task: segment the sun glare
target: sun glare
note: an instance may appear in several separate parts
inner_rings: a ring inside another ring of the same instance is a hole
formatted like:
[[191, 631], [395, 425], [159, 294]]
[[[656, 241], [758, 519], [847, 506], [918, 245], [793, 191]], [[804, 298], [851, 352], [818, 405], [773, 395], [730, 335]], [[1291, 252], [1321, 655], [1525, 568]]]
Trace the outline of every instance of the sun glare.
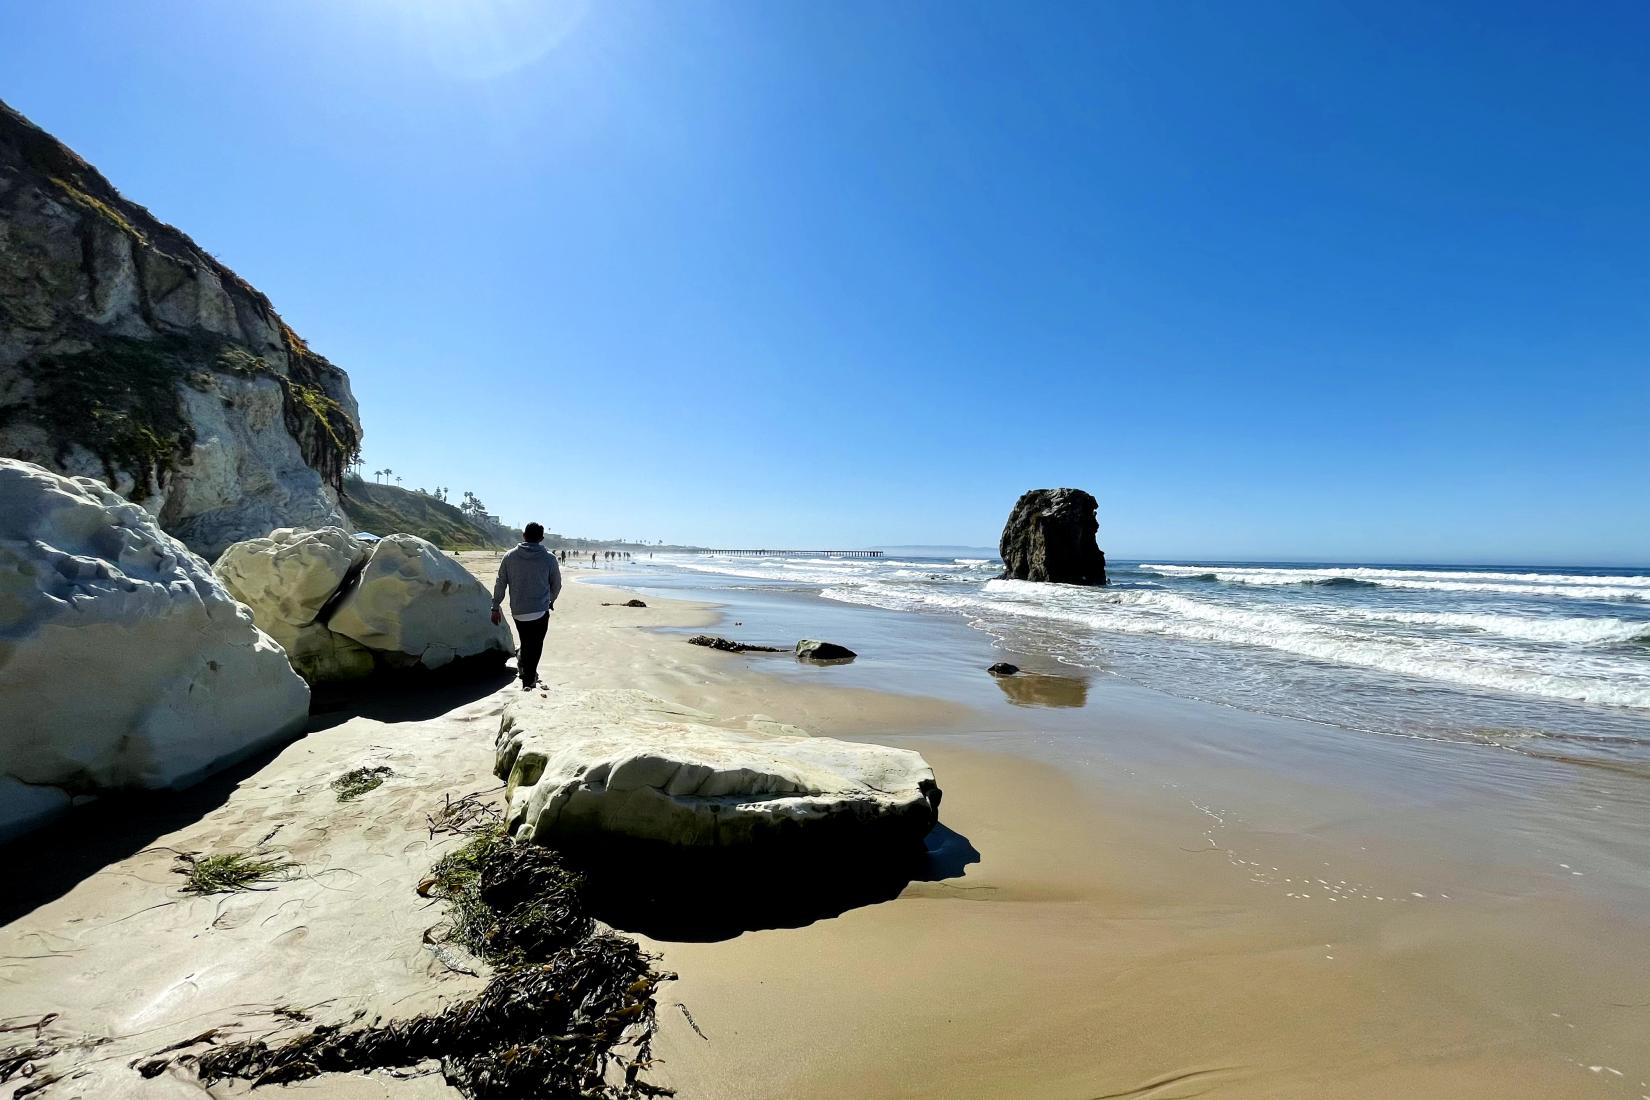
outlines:
[[419, 33], [434, 63], [452, 75], [479, 80], [498, 78], [530, 66], [553, 52], [577, 30], [590, 10], [589, 0], [417, 0], [401, 9], [413, 13]]

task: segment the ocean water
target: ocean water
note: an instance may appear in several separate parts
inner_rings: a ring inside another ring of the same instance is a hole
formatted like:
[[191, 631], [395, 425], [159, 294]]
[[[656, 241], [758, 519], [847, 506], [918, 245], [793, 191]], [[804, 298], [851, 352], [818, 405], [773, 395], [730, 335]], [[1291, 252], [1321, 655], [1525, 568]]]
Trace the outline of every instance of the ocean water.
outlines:
[[762, 558], [672, 555], [644, 564], [693, 576], [706, 587], [776, 589], [847, 604], [959, 617], [992, 637], [1007, 654], [1034, 654], [1096, 673], [1117, 675], [1172, 694], [1270, 714], [1313, 720], [1373, 734], [1470, 742], [1537, 755], [1650, 770], [1650, 570], [1612, 569], [1160, 561], [1110, 563], [1111, 586], [1099, 589], [1000, 580], [1001, 563], [985, 558], [890, 557], [877, 560]]

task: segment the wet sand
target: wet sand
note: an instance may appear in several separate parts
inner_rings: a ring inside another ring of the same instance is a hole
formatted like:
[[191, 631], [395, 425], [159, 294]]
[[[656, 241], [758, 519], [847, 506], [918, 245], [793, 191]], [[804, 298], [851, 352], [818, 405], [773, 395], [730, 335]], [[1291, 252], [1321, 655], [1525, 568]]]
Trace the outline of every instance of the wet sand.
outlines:
[[[551, 686], [628, 686], [721, 715], [761, 715], [822, 733], [919, 747], [946, 790], [940, 819], [956, 836], [935, 861], [940, 880], [911, 882], [897, 897], [796, 928], [759, 929], [711, 942], [651, 941], [680, 979], [663, 989], [656, 1079], [698, 1097], [1564, 1097], [1650, 1096], [1650, 915], [1640, 846], [1644, 803], [1629, 779], [1518, 758], [1487, 762], [1469, 747], [1348, 742], [1314, 727], [1206, 707], [1043, 668], [1008, 691], [983, 675], [977, 636], [928, 636], [906, 621], [828, 617], [830, 630], [859, 629], [872, 643], [857, 664], [829, 670], [687, 647], [678, 632], [705, 626], [760, 642], [793, 624], [782, 609], [738, 629], [711, 605], [646, 597], [648, 609], [617, 608], [627, 591], [573, 583], [553, 618], [543, 670]], [[410, 1014], [474, 992], [481, 979], [450, 971], [420, 941], [440, 915], [413, 887], [453, 839], [430, 836], [426, 817], [446, 796], [491, 791], [492, 732], [513, 687], [495, 682], [318, 714], [310, 736], [174, 802], [98, 807], [13, 849], [0, 946], [0, 996], [7, 1019], [60, 1015], [44, 1029], [56, 1042], [95, 1042], [46, 1063], [67, 1077], [42, 1095], [203, 1095], [181, 1070], [145, 1081], [128, 1063], [217, 1026], [225, 1038], [293, 1032], [276, 1007], [300, 1006], [319, 1022]], [[301, 864], [302, 876], [247, 895], [180, 898], [173, 853], [262, 845]], [[327, 1076], [301, 1087], [317, 1096], [449, 1095], [438, 1077]], [[349, 768], [383, 763], [397, 774], [358, 801], [341, 805], [326, 784]], [[902, 638], [910, 652], [883, 660], [875, 642]]]

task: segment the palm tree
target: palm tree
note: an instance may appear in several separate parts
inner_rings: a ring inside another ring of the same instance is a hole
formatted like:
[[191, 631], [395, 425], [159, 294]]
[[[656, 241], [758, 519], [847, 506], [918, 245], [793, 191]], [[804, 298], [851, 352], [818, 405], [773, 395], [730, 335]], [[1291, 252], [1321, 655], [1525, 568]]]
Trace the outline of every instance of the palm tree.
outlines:
[[402, 485], [403, 479], [401, 476], [396, 476], [395, 480], [398, 487]]

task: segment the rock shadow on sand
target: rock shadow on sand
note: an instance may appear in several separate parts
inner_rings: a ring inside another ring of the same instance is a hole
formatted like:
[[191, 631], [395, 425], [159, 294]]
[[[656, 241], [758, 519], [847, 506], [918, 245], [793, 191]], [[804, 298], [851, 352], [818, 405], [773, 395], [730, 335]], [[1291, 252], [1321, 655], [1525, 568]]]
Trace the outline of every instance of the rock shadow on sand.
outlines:
[[312, 695], [309, 734], [330, 729], [358, 716], [387, 723], [418, 722], [436, 719], [502, 690], [514, 680], [514, 672], [501, 664], [487, 664], [451, 669], [386, 674], [348, 683], [316, 686]]
[[7, 888], [0, 892], [0, 925], [7, 924], [64, 895], [87, 878], [155, 844], [156, 840], [199, 820], [225, 804], [241, 784], [261, 770], [287, 748], [290, 742], [265, 746], [190, 787], [181, 790], [119, 791], [106, 794], [23, 836], [0, 845], [0, 857], [7, 869]]
[[919, 846], [891, 858], [871, 859], [860, 853], [826, 855], [804, 851], [787, 858], [711, 855], [653, 854], [637, 849], [621, 857], [611, 852], [574, 858], [585, 877], [585, 899], [592, 915], [617, 929], [662, 941], [709, 942], [728, 940], [750, 931], [803, 927], [866, 906], [894, 900], [913, 882], [932, 882], [962, 877], [982, 856], [967, 838], [943, 825], [936, 825]]
[[160, 838], [200, 820], [224, 805], [243, 782], [257, 774], [297, 740], [362, 716], [389, 723], [431, 720], [496, 692], [512, 680], [513, 674], [505, 668], [469, 668], [456, 669], [452, 675], [427, 672], [378, 678], [314, 692], [309, 725], [303, 735], [260, 747], [185, 789], [117, 791], [107, 793], [30, 833], [0, 845], [0, 857], [8, 866], [8, 886], [0, 895], [0, 926], [60, 897], [96, 873], [151, 846]]

